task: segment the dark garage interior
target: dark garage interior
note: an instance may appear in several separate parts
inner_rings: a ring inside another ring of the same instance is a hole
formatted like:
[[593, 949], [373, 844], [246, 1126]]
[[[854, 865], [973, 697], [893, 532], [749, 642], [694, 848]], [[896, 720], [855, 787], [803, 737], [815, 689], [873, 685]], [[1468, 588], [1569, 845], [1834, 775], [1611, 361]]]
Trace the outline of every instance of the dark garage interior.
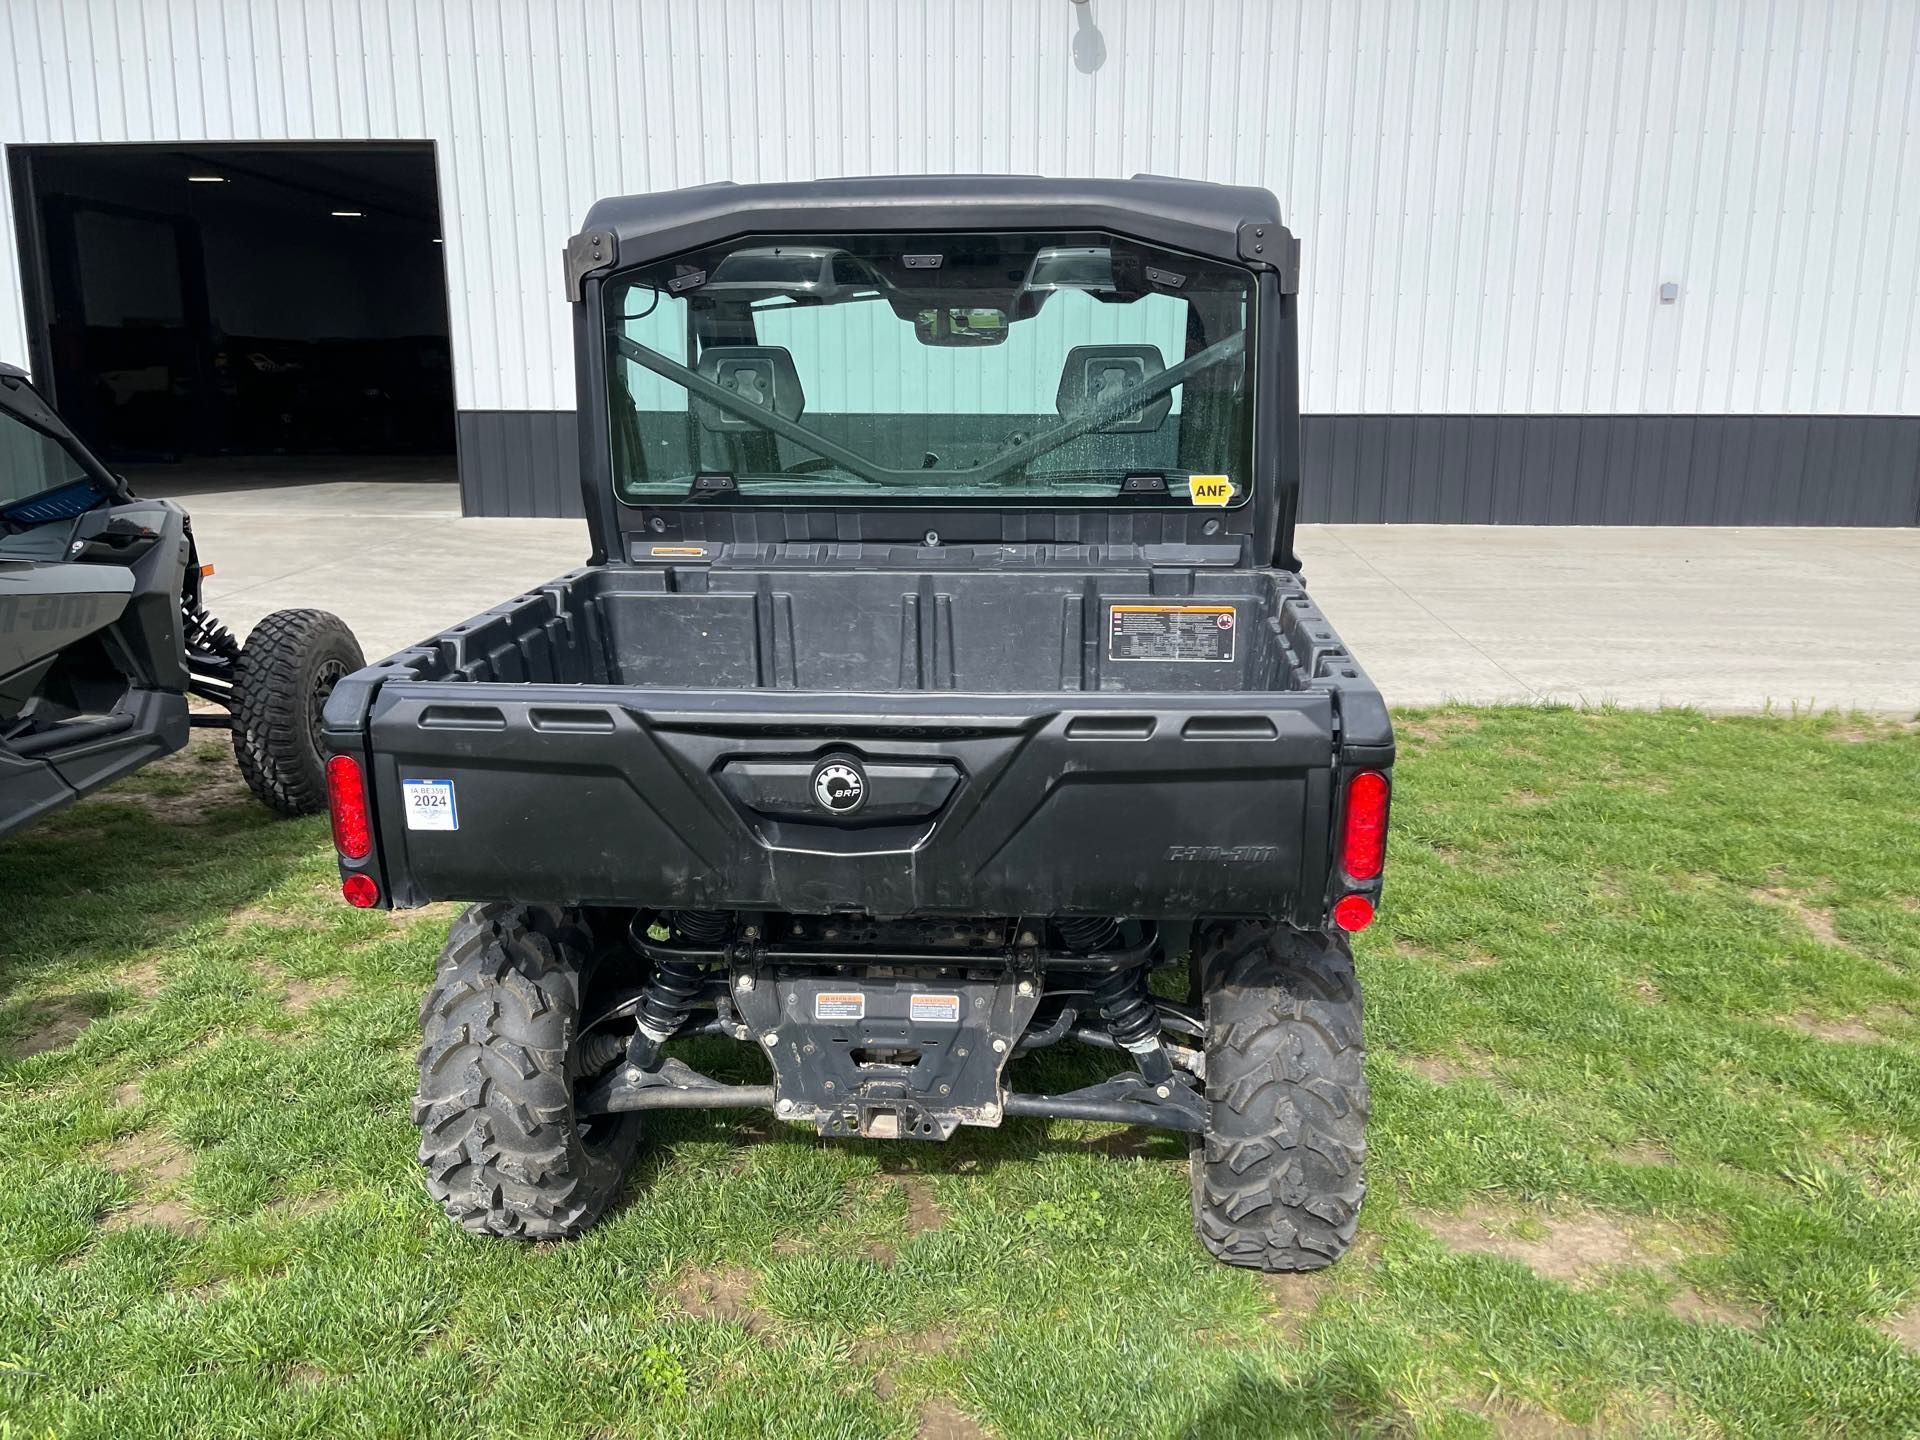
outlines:
[[[27, 293], [32, 370], [76, 429], [115, 463], [172, 467], [184, 482], [203, 470], [268, 481], [290, 471], [304, 479], [355, 478], [376, 466], [383, 478], [453, 479], [454, 403], [438, 193], [430, 144], [364, 143], [347, 145], [161, 147], [148, 145], [23, 147], [9, 152]], [[228, 465], [222, 457], [258, 459], [259, 465]]]

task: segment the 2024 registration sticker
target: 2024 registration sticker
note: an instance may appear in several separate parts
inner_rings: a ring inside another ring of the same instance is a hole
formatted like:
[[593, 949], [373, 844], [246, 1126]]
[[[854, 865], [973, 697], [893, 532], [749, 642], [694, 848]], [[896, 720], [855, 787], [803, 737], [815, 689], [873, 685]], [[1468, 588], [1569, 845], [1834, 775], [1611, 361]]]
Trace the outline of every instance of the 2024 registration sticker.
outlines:
[[455, 831], [459, 828], [454, 784], [451, 780], [405, 779], [402, 783], [406, 827], [410, 830], [439, 831]]

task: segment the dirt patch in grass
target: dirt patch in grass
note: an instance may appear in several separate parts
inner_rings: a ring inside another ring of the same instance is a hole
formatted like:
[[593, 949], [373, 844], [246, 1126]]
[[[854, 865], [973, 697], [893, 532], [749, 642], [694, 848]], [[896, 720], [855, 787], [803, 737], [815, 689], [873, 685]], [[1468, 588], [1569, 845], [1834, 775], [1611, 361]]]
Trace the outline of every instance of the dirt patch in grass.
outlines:
[[164, 985], [157, 960], [146, 959], [116, 972], [113, 978], [115, 983], [132, 991], [143, 998], [152, 998], [159, 994]]
[[116, 1142], [102, 1157], [106, 1165], [139, 1186], [140, 1192], [131, 1204], [107, 1217], [101, 1228], [114, 1231], [138, 1224], [158, 1225], [185, 1234], [197, 1233], [202, 1225], [183, 1202], [169, 1193], [187, 1173], [191, 1163], [185, 1152], [166, 1138], [147, 1132], [137, 1132]]
[[349, 992], [351, 980], [344, 976], [328, 976], [310, 979], [293, 976], [266, 963], [255, 963], [251, 969], [269, 986], [284, 991], [283, 1007], [288, 1014], [301, 1015], [320, 1001], [338, 998]]
[[[934, 1200], [930, 1182], [920, 1176], [893, 1176], [891, 1181], [903, 1194], [907, 1210], [905, 1236], [909, 1239], [921, 1233], [943, 1226], [947, 1218], [945, 1210]], [[886, 1241], [876, 1241], [866, 1247], [867, 1256], [882, 1265], [892, 1265], [897, 1258], [897, 1245]]]
[[922, 1177], [902, 1177], [897, 1182], [905, 1195], [908, 1209], [907, 1231], [910, 1236], [944, 1226], [948, 1213], [934, 1200], [931, 1184]]
[[1477, 730], [1481, 722], [1478, 715], [1468, 711], [1458, 711], [1413, 718], [1395, 718], [1394, 727], [1396, 736], [1423, 742], [1440, 740], [1455, 734]]
[[91, 1011], [70, 998], [58, 998], [37, 1004], [29, 1014], [27, 1032], [10, 1043], [7, 1052], [10, 1058], [23, 1059], [65, 1048], [76, 1040], [95, 1017]]
[[1331, 1277], [1325, 1272], [1260, 1275], [1259, 1286], [1267, 1303], [1266, 1322], [1284, 1338], [1290, 1341], [1296, 1339], [1301, 1329], [1331, 1287]]
[[1494, 1434], [1504, 1440], [1544, 1440], [1548, 1437], [1566, 1437], [1596, 1435], [1606, 1433], [1590, 1427], [1580, 1426], [1530, 1402], [1507, 1398], [1501, 1398], [1471, 1405], [1471, 1409], [1490, 1424]]
[[1725, 1298], [1704, 1296], [1690, 1288], [1683, 1288], [1668, 1302], [1667, 1309], [1681, 1319], [1695, 1323], [1718, 1323], [1758, 1332], [1764, 1325], [1764, 1313], [1754, 1308]]
[[890, 1367], [917, 1357], [941, 1354], [958, 1344], [958, 1335], [943, 1326], [932, 1329], [869, 1339], [857, 1343], [852, 1354], [858, 1363], [878, 1367], [873, 1384], [875, 1395], [884, 1400], [890, 1398], [896, 1389], [896, 1381]]
[[1499, 1089], [1506, 1090], [1490, 1056], [1482, 1052], [1468, 1051], [1445, 1056], [1396, 1056], [1400, 1063], [1431, 1084], [1443, 1085], [1478, 1079]]
[[[1592, 1212], [1561, 1216], [1521, 1216], [1509, 1211], [1478, 1207], [1457, 1215], [1416, 1212], [1416, 1216], [1449, 1250], [1491, 1254], [1518, 1261], [1543, 1278], [1566, 1284], [1584, 1283], [1613, 1268], [1639, 1268], [1670, 1278], [1677, 1261], [1700, 1247], [1688, 1244], [1685, 1236], [1670, 1226]], [[1764, 1313], [1732, 1300], [1707, 1296], [1683, 1286], [1666, 1305], [1671, 1314], [1692, 1322], [1716, 1322], [1756, 1331], [1764, 1324]]]
[[1622, 1218], [1594, 1212], [1557, 1216], [1529, 1217], [1487, 1207], [1475, 1207], [1458, 1215], [1416, 1211], [1416, 1218], [1449, 1249], [1461, 1252], [1488, 1253], [1520, 1261], [1542, 1277], [1567, 1283], [1609, 1268], [1632, 1266], [1666, 1270], [1679, 1247], [1655, 1225], [1630, 1227]]
[[351, 982], [345, 977], [336, 976], [315, 980], [292, 979], [287, 982], [285, 1006], [290, 1013], [302, 1014], [319, 1001], [339, 998], [349, 992]]
[[138, 1106], [143, 1099], [139, 1081], [126, 1081], [114, 1087], [111, 1096], [114, 1105], [119, 1108], [132, 1108]]
[[930, 1399], [921, 1404], [916, 1433], [917, 1440], [991, 1440], [990, 1434], [950, 1402], [942, 1399]]
[[1847, 943], [1838, 935], [1831, 913], [1824, 908], [1809, 904], [1806, 898], [1783, 886], [1749, 890], [1749, 897], [1761, 903], [1786, 911], [1820, 942], [1845, 949]]
[[1878, 1323], [1875, 1328], [1912, 1352], [1920, 1355], [1920, 1305], [1915, 1305], [1904, 1312], [1887, 1318]]
[[749, 1303], [754, 1277], [750, 1272], [737, 1266], [714, 1271], [696, 1270], [684, 1278], [673, 1290], [674, 1297], [687, 1312], [697, 1318], [738, 1324], [750, 1335], [760, 1334], [770, 1326], [770, 1317]]
[[1873, 1043], [1886, 1042], [1888, 1037], [1875, 1028], [1862, 1017], [1824, 1018], [1803, 1013], [1783, 1018], [1781, 1023], [1801, 1032], [1824, 1040], [1849, 1043]]
[[1449, 1084], [1468, 1077], [1470, 1072], [1458, 1062], [1440, 1057], [1420, 1056], [1402, 1057], [1402, 1063], [1420, 1077], [1434, 1084]]

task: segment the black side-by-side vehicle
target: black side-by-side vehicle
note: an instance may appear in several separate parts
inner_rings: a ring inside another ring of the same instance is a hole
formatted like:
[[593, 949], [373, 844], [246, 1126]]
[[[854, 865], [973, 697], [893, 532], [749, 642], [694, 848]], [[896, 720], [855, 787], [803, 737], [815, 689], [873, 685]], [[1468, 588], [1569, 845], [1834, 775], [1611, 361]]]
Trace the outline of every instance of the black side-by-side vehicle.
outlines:
[[[277, 611], [255, 627], [244, 646], [206, 611], [202, 571], [187, 513], [171, 501], [139, 499], [76, 438], [16, 367], [0, 364], [0, 836], [185, 746], [191, 727], [230, 728], [241, 773], [259, 800], [284, 815], [317, 814], [327, 802], [319, 716], [335, 682], [365, 663], [353, 636], [335, 615], [311, 609]], [[190, 713], [190, 695], [214, 707]]]
[[[344, 895], [365, 907], [466, 899], [425, 1006], [416, 1115], [429, 1187], [469, 1229], [535, 1239], [578, 1233], [616, 1196], [647, 1110], [755, 1106], [826, 1136], [945, 1140], [958, 1128], [1045, 1116], [1167, 1127], [1193, 1137], [1194, 1212], [1200, 1240], [1225, 1262], [1279, 1271], [1324, 1266], [1351, 1241], [1362, 1196], [1366, 1109], [1360, 1000], [1346, 934], [1369, 923], [1380, 891], [1393, 743], [1386, 707], [1303, 587], [1292, 545], [1300, 477], [1296, 247], [1269, 192], [1182, 181], [943, 177], [702, 188], [601, 202], [565, 252], [576, 339], [582, 477], [592, 548], [587, 565], [340, 682], [324, 717]], [[1009, 1062], [1066, 1040], [1112, 1054], [1112, 1078], [1064, 1094], [1015, 1089]], [[766, 1084], [720, 1084], [667, 1047], [693, 1034], [729, 1037], [766, 1057]]]

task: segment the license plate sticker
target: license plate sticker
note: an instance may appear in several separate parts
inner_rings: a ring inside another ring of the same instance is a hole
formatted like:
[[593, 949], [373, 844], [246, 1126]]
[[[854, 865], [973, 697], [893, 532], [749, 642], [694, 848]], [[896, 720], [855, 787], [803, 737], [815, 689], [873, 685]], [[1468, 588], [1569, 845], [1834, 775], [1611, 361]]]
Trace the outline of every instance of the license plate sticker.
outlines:
[[459, 828], [454, 783], [450, 780], [404, 779], [402, 783], [406, 827], [410, 830], [433, 831], [455, 831]]
[[858, 1021], [864, 1018], [866, 1011], [866, 996], [860, 992], [818, 992], [814, 997], [813, 1016], [816, 1021]]
[[1109, 608], [1108, 659], [1118, 661], [1199, 662], [1231, 662], [1235, 656], [1237, 608], [1231, 605], [1186, 605], [1112, 604]]
[[909, 1001], [910, 1022], [914, 1023], [935, 1024], [957, 1024], [960, 1019], [961, 1000], [957, 994], [913, 994]]

